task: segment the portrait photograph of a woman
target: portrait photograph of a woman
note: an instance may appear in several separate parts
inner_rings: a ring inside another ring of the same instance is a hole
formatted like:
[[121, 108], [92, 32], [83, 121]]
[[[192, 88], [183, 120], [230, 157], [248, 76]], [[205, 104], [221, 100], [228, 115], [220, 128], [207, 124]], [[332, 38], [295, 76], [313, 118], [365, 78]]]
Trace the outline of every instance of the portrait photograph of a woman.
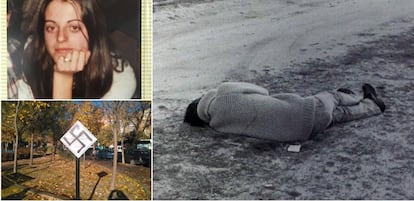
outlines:
[[8, 78], [8, 99], [121, 99], [140, 98], [140, 83], [141, 79], [139, 55], [140, 27], [139, 1], [113, 1], [91, 0], [39, 0], [35, 1], [21, 0], [8, 0], [8, 51], [9, 55]]

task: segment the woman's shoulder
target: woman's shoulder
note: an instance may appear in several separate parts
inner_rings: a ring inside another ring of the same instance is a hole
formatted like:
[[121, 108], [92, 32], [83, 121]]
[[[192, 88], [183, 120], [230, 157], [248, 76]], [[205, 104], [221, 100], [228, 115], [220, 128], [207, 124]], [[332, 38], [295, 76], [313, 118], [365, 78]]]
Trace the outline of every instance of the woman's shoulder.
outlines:
[[116, 65], [113, 70], [113, 79], [112, 84], [110, 90], [101, 98], [106, 99], [130, 99], [134, 94], [136, 89], [137, 83], [137, 79], [136, 79], [134, 71], [131, 65], [125, 60], [119, 58], [115, 58], [116, 64]]
[[[125, 60], [123, 64], [121, 64], [119, 63], [117, 67], [114, 68], [113, 79], [113, 81], [118, 81], [132, 83], [130, 84], [135, 83], [136, 85], [136, 79], [134, 71], [132, 66], [126, 61]], [[121, 66], [122, 65], [122, 68]]]

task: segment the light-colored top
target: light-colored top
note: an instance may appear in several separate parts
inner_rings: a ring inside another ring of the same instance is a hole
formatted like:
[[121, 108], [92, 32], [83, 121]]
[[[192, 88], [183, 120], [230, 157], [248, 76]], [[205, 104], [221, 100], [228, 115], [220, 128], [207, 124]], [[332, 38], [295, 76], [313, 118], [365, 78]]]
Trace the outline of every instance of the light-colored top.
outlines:
[[315, 105], [313, 97], [301, 97], [296, 94], [287, 93], [270, 96], [268, 90], [252, 84], [239, 82], [227, 82], [220, 85], [217, 90], [210, 91], [202, 97], [198, 105], [197, 112], [200, 118], [204, 121], [208, 123], [210, 127], [220, 132], [238, 134], [259, 138], [278, 141], [294, 141], [307, 140], [312, 130], [314, 122], [314, 113]]
[[130, 99], [134, 94], [137, 84], [137, 80], [136, 80], [134, 72], [132, 68], [129, 64], [125, 64], [124, 69], [124, 71], [120, 72], [113, 71], [113, 81], [111, 86], [109, 90], [102, 98], [103, 99]]
[[18, 79], [15, 73], [13, 63], [9, 54], [7, 58], [8, 58], [7, 62], [7, 66], [8, 78], [7, 77], [8, 97], [10, 99], [33, 99], [33, 95], [30, 87], [25, 81], [24, 82], [25, 78], [24, 76], [20, 76]]
[[[124, 71], [120, 72], [113, 71], [113, 79], [112, 84], [109, 90], [101, 99], [130, 99], [134, 94], [136, 88], [137, 82], [132, 66], [125, 62]], [[18, 93], [18, 99], [34, 99], [30, 86], [25, 82], [21, 78], [16, 82]]]

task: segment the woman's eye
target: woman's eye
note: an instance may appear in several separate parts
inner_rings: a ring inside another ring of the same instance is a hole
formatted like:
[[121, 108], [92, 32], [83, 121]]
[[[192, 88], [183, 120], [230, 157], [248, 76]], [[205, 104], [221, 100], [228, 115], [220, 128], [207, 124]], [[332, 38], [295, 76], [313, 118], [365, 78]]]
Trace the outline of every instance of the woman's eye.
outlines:
[[79, 25], [71, 25], [70, 27], [70, 31], [75, 32], [81, 31], [79, 30], [81, 29]]
[[52, 25], [46, 25], [45, 28], [46, 32], [54, 32], [56, 29], [56, 27]]

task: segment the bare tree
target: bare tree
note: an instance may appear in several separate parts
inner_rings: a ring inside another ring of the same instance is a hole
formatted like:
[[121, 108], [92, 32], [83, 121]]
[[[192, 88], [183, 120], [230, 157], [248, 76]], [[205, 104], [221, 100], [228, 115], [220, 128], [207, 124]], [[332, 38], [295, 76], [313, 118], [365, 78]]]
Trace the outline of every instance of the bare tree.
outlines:
[[118, 140], [117, 137], [120, 131], [121, 126], [120, 119], [121, 113], [125, 103], [124, 101], [113, 101], [111, 102], [103, 102], [104, 112], [104, 114], [106, 118], [107, 123], [109, 123], [113, 133], [114, 155], [113, 160], [112, 179], [111, 186], [111, 190], [115, 190], [116, 186], [117, 163], [118, 157], [117, 148], [117, 144]]
[[[36, 101], [30, 102], [20, 101], [15, 102], [2, 102], [2, 132], [4, 129], [8, 133], [11, 131], [10, 128], [13, 127], [14, 137], [14, 148], [13, 146], [14, 158], [13, 173], [17, 173], [17, 161], [19, 154], [18, 155], [19, 141], [20, 135], [28, 129], [33, 128], [37, 124], [36, 120], [38, 117], [38, 113], [41, 109], [41, 108], [45, 106], [45, 103]], [[34, 154], [31, 151], [30, 155]], [[13, 119], [12, 122], [9, 120]]]
[[141, 102], [141, 106], [140, 110], [136, 110], [133, 115], [131, 121], [135, 127], [135, 128], [140, 135], [140, 138], [145, 138], [143, 139], [151, 138], [151, 134], [147, 135], [145, 131], [150, 130], [151, 126], [151, 120], [152, 116], [151, 111], [151, 103], [149, 102]]
[[13, 173], [16, 173], [17, 171], [17, 161], [18, 151], [19, 137], [17, 123], [19, 108], [20, 102], [18, 101], [16, 105], [15, 112], [14, 124], [16, 133], [15, 134], [16, 140], [15, 138], [14, 154], [14, 158]]

